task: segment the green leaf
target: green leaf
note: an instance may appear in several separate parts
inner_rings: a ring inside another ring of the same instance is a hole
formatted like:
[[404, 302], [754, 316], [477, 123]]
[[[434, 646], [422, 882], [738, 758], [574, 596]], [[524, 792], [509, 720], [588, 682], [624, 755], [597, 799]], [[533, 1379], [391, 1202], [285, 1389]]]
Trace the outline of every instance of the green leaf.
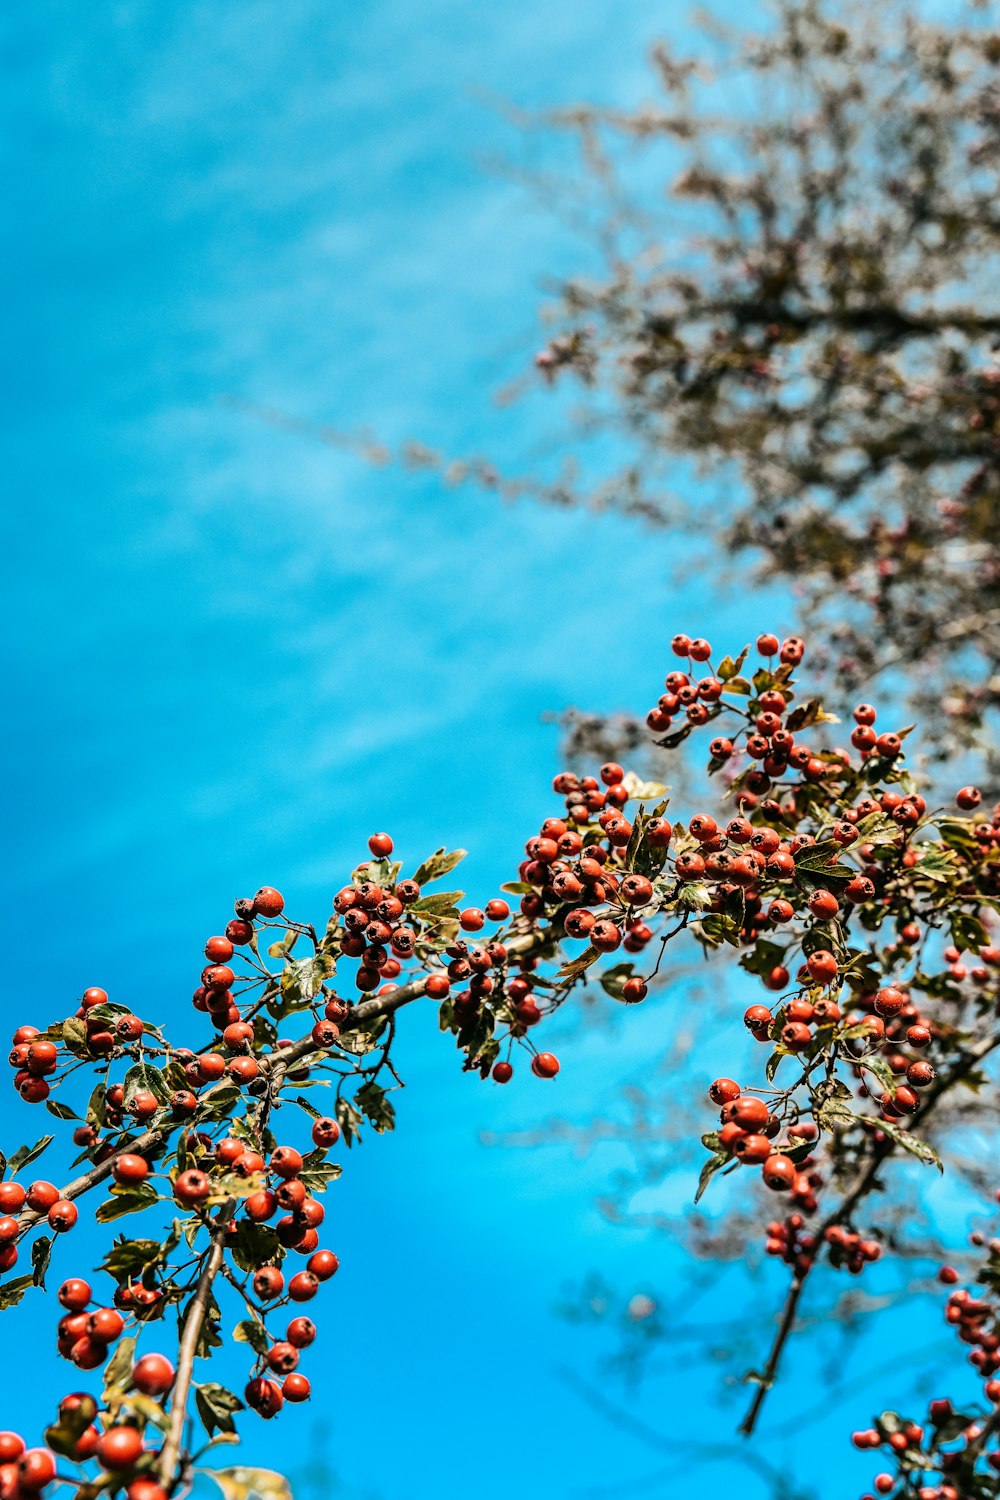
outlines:
[[[196, 1357], [207, 1358], [213, 1349], [221, 1346], [223, 1342], [220, 1332], [220, 1311], [214, 1293], [210, 1292], [205, 1310], [204, 1318], [201, 1325], [195, 1351]], [[182, 1332], [195, 1306], [197, 1292], [188, 1301], [179, 1317], [179, 1328]]]
[[126, 1110], [137, 1092], [146, 1091], [151, 1092], [161, 1105], [170, 1099], [171, 1089], [160, 1069], [141, 1059], [127, 1070], [124, 1080], [124, 1105]]
[[293, 1500], [289, 1482], [280, 1474], [269, 1470], [241, 1467], [227, 1469], [217, 1469], [206, 1471], [221, 1489], [226, 1500]]
[[711, 1179], [719, 1169], [732, 1159], [729, 1155], [721, 1152], [716, 1152], [705, 1162], [701, 1170], [693, 1203], [698, 1203], [706, 1190]]
[[44, 1279], [51, 1258], [52, 1238], [42, 1235], [31, 1246], [31, 1261], [33, 1269], [32, 1279], [34, 1284], [45, 1290]]
[[420, 898], [409, 906], [408, 910], [422, 916], [439, 917], [450, 917], [457, 919], [459, 915], [459, 908], [457, 904], [464, 898], [464, 891], [454, 891], [435, 894]]
[[443, 846], [422, 863], [416, 871], [413, 878], [421, 887], [439, 879], [456, 867], [468, 852], [461, 849], [447, 852]]
[[768, 1084], [772, 1083], [783, 1056], [789, 1055], [786, 1049], [780, 1047], [775, 1049], [769, 1057], [765, 1066], [765, 1074]]
[[629, 800], [637, 800], [641, 802], [655, 802], [665, 797], [669, 787], [657, 781], [642, 781], [633, 771], [627, 771], [623, 783], [629, 795]]
[[750, 649], [747, 645], [735, 660], [729, 655], [725, 656], [718, 666], [717, 675], [720, 680], [727, 683], [739, 674], [747, 658]]
[[739, 946], [738, 926], [733, 917], [719, 913], [710, 913], [701, 918], [695, 933], [707, 943], [713, 947], [725, 942], [735, 947]]
[[9, 1173], [12, 1177], [26, 1165], [35, 1160], [43, 1153], [55, 1137], [51, 1135], [42, 1136], [32, 1147], [24, 1146], [20, 1147], [9, 1160]]
[[862, 1066], [874, 1075], [888, 1092], [894, 1093], [898, 1081], [896, 1076], [883, 1058], [874, 1055], [860, 1060]]
[[368, 1080], [354, 1096], [355, 1105], [378, 1133], [394, 1129], [395, 1117], [394, 1109], [386, 1095], [386, 1091], [373, 1080]]
[[876, 846], [899, 843], [903, 836], [902, 830], [884, 813], [878, 811], [865, 816], [854, 826], [860, 843], [870, 843]]
[[577, 978], [596, 962], [600, 956], [599, 951], [589, 946], [580, 956], [564, 964], [559, 970], [556, 976], [559, 980]]
[[136, 1340], [135, 1336], [127, 1336], [120, 1340], [104, 1372], [104, 1401], [107, 1405], [109, 1392], [119, 1389], [124, 1391], [131, 1382], [131, 1378]]
[[625, 981], [633, 976], [635, 967], [634, 962], [623, 962], [601, 973], [599, 981], [603, 990], [612, 998], [620, 1001], [622, 997], [622, 992]]
[[86, 1046], [87, 1030], [85, 1022], [80, 1018], [73, 1016], [66, 1019], [62, 1024], [62, 1041], [73, 1050], [77, 1051], [82, 1049]]
[[927, 1142], [915, 1136], [893, 1122], [880, 1118], [877, 1122], [873, 1121], [874, 1126], [904, 1149], [926, 1165], [936, 1166], [940, 1172], [944, 1171], [943, 1163], [935, 1149]]
[[29, 1287], [33, 1285], [33, 1275], [23, 1275], [0, 1285], [0, 1310], [5, 1310], [18, 1304]]
[[109, 1223], [123, 1216], [140, 1211], [159, 1201], [159, 1196], [154, 1185], [147, 1183], [141, 1183], [133, 1186], [111, 1188], [112, 1196], [98, 1207], [95, 1216], [98, 1223]]
[[236, 1232], [227, 1238], [226, 1247], [238, 1268], [245, 1272], [252, 1272], [266, 1265], [275, 1263], [282, 1258], [282, 1252], [276, 1231], [269, 1225], [254, 1223], [248, 1220], [238, 1220]]
[[234, 1432], [233, 1413], [243, 1409], [243, 1402], [234, 1394], [217, 1382], [209, 1382], [195, 1385], [195, 1401], [198, 1412], [209, 1436], [216, 1430], [224, 1432]]
[[101, 1267], [118, 1280], [138, 1279], [146, 1268], [156, 1263], [161, 1257], [163, 1250], [159, 1242], [153, 1239], [126, 1239], [123, 1235], [106, 1255]]
[[816, 1123], [820, 1129], [832, 1133], [842, 1132], [857, 1123], [858, 1116], [847, 1105], [843, 1099], [831, 1097], [824, 1100], [817, 1105], [815, 1113]]
[[822, 877], [823, 882], [850, 880], [855, 872], [838, 863], [842, 847], [833, 839], [819, 841], [800, 849], [794, 857], [796, 874], [807, 874]]
[[62, 1120], [77, 1120], [79, 1117], [72, 1108], [58, 1101], [52, 1100], [51, 1098], [46, 1101], [46, 1109], [55, 1117]]
[[341, 1130], [345, 1145], [349, 1148], [356, 1140], [360, 1141], [359, 1129], [361, 1122], [361, 1114], [347, 1098], [341, 1097], [335, 1101], [334, 1113]]
[[952, 940], [955, 946], [961, 952], [978, 952], [980, 948], [989, 945], [989, 936], [982, 922], [977, 918], [968, 913], [956, 912], [951, 916], [950, 925]]
[[238, 1323], [234, 1329], [233, 1334], [234, 1340], [250, 1345], [257, 1354], [267, 1356], [271, 1342], [263, 1325], [255, 1319], [246, 1319]]
[[298, 961], [289, 961], [282, 973], [280, 981], [280, 988], [283, 995], [287, 996], [294, 991], [296, 996], [306, 1000], [312, 1000], [322, 989], [324, 982], [334, 974], [336, 965], [332, 955], [322, 951]]

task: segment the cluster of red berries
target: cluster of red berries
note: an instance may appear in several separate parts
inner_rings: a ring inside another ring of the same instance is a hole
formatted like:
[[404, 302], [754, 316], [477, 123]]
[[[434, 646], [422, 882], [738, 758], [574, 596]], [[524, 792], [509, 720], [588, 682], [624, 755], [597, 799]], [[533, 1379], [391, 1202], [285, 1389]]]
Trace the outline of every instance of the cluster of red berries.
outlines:
[[[988, 1259], [980, 1277], [990, 1294], [980, 1296], [956, 1286], [961, 1276], [956, 1268], [946, 1264], [939, 1268], [938, 1281], [951, 1288], [944, 1315], [964, 1344], [971, 1346], [970, 1360], [984, 1381], [984, 1397], [992, 1410], [988, 1419], [957, 1411], [947, 1397], [930, 1401], [927, 1424], [922, 1425], [890, 1412], [883, 1413], [870, 1428], [852, 1433], [852, 1445], [861, 1450], [885, 1449], [897, 1462], [899, 1474], [879, 1473], [872, 1483], [876, 1495], [887, 1496], [898, 1490], [919, 1500], [963, 1500], [971, 1494], [993, 1493], [991, 1485], [981, 1488], [979, 1464], [986, 1465], [986, 1473], [1000, 1474], [1000, 1447], [993, 1446], [997, 1409], [1000, 1404], [1000, 1325], [996, 1297], [1000, 1289], [1000, 1241], [976, 1232], [970, 1237], [973, 1245], [988, 1247]], [[875, 1500], [870, 1494], [861, 1500]]]
[[18, 1257], [18, 1241], [23, 1231], [17, 1215], [26, 1210], [34, 1214], [44, 1215], [51, 1229], [57, 1233], [68, 1232], [78, 1221], [78, 1211], [75, 1204], [63, 1196], [55, 1185], [45, 1180], [33, 1181], [26, 1189], [17, 1181], [0, 1182], [0, 1271], [7, 1271], [16, 1264]]
[[[115, 1421], [102, 1428], [95, 1424], [99, 1411], [97, 1401], [89, 1394], [77, 1392], [66, 1395], [59, 1404], [58, 1419], [46, 1434], [50, 1447], [28, 1449], [19, 1434], [0, 1431], [0, 1500], [20, 1500], [40, 1494], [56, 1476], [56, 1453], [62, 1453], [76, 1463], [96, 1462], [104, 1472], [98, 1482], [101, 1489], [117, 1490], [124, 1487], [127, 1500], [167, 1500], [167, 1490], [154, 1478], [150, 1467], [159, 1455], [146, 1447], [142, 1431], [127, 1421]], [[128, 1384], [139, 1395], [161, 1400], [173, 1386], [175, 1375], [173, 1366], [163, 1355], [152, 1353], [142, 1356], [133, 1366]]]

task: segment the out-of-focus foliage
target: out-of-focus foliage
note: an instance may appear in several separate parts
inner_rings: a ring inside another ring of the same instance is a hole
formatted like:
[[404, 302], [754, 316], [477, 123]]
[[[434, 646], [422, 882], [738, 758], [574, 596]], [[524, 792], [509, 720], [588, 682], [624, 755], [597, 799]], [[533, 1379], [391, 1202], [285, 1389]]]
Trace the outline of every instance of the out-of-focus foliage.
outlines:
[[[713, 527], [719, 554], [746, 549], [799, 595], [805, 624], [823, 617], [832, 671], [846, 692], [888, 664], [913, 663], [912, 694], [940, 753], [973, 743], [1000, 702], [1000, 557], [996, 545], [1000, 492], [1000, 34], [988, 7], [965, 7], [944, 24], [909, 4], [857, 5], [782, 0], [759, 33], [730, 35], [709, 24], [696, 58], [681, 58], [665, 45], [653, 53], [658, 100], [629, 111], [584, 107], [558, 111], [544, 122], [578, 138], [582, 167], [573, 209], [602, 255], [599, 272], [563, 282], [546, 312], [555, 331], [536, 361], [542, 378], [556, 384], [575, 379], [585, 391], [580, 430], [623, 434], [629, 449], [619, 469], [574, 490], [576, 496], [672, 526]], [[707, 504], [706, 479], [677, 493], [678, 455], [717, 475]]]

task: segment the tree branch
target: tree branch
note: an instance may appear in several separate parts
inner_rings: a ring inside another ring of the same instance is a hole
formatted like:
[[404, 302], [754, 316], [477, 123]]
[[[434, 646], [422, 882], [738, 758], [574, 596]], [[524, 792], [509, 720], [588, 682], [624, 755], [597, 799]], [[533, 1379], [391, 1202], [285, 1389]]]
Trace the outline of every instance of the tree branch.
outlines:
[[212, 1223], [211, 1242], [206, 1254], [196, 1290], [189, 1307], [178, 1352], [178, 1367], [171, 1400], [170, 1425], [161, 1451], [159, 1468], [161, 1484], [170, 1491], [174, 1487], [192, 1379], [194, 1361], [215, 1279], [222, 1264], [227, 1229], [236, 1205], [236, 1199], [229, 1199], [221, 1207]]
[[[745, 1418], [738, 1429], [741, 1434], [748, 1437], [752, 1434], [768, 1392], [774, 1385], [785, 1345], [792, 1331], [799, 1304], [809, 1271], [818, 1263], [815, 1259], [808, 1269], [795, 1274], [789, 1288], [779, 1323], [764, 1370]], [[825, 1218], [815, 1232], [816, 1243], [822, 1246], [827, 1231], [847, 1219], [860, 1200], [873, 1188], [883, 1163], [894, 1153], [895, 1143], [890, 1140], [859, 1174], [836, 1208]], [[1000, 1035], [986, 1038], [965, 1053], [961, 1061], [928, 1092], [921, 1115], [925, 1119], [944, 1095], [965, 1077], [971, 1067], [1000, 1045]]]

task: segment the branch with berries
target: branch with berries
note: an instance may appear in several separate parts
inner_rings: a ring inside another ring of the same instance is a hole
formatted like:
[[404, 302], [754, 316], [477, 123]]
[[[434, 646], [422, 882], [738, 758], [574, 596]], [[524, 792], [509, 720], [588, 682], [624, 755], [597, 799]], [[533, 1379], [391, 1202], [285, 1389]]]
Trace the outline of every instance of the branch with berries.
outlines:
[[[162, 1030], [94, 985], [62, 1021], [17, 1027], [10, 1058], [17, 1095], [71, 1130], [81, 1171], [64, 1185], [17, 1179], [52, 1143], [49, 1134], [5, 1160], [0, 1199], [0, 1308], [43, 1290], [51, 1258], [94, 1188], [107, 1190], [92, 1215], [103, 1226], [145, 1215], [141, 1232], [113, 1240], [99, 1269], [113, 1284], [108, 1296], [74, 1275], [58, 1288], [57, 1352], [81, 1371], [104, 1369], [101, 1396], [67, 1395], [42, 1447], [28, 1448], [16, 1433], [0, 1433], [0, 1500], [29, 1499], [53, 1482], [74, 1484], [83, 1500], [125, 1492], [128, 1500], [166, 1500], [188, 1487], [206, 1452], [235, 1438], [236, 1414], [246, 1406], [267, 1420], [311, 1394], [300, 1363], [317, 1329], [300, 1311], [338, 1271], [338, 1256], [320, 1241], [324, 1195], [342, 1173], [328, 1153], [395, 1126], [394, 1096], [402, 1086], [397, 1017], [409, 1004], [433, 1002], [468, 1071], [507, 1086], [525, 1061], [537, 1079], [555, 1079], [561, 1063], [533, 1039], [546, 1019], [595, 981], [612, 1001], [634, 1005], [661, 984], [664, 951], [679, 942], [716, 960], [729, 953], [770, 1000], [749, 1005], [744, 1023], [765, 1049], [759, 1077], [743, 1084], [721, 1075], [709, 1090], [721, 1118], [706, 1134], [699, 1198], [717, 1175], [757, 1167], [764, 1191], [787, 1199], [792, 1211], [767, 1225], [766, 1249], [791, 1269], [788, 1297], [743, 1430], [750, 1433], [777, 1372], [807, 1278], [819, 1264], [857, 1275], [882, 1252], [880, 1224], [863, 1220], [870, 1195], [902, 1156], [940, 1165], [933, 1134], [936, 1104], [951, 1090], [975, 1081], [1000, 1038], [996, 1017], [999, 956], [987, 929], [1000, 898], [1000, 818], [979, 819], [975, 788], [960, 789], [956, 808], [930, 809], [904, 764], [905, 731], [878, 730], [873, 707], [859, 704], [848, 748], [829, 748], [822, 739], [833, 718], [795, 688], [803, 642], [761, 635], [753, 670], [748, 649], [713, 666], [708, 641], [675, 637], [676, 666], [646, 721], [658, 745], [672, 752], [701, 729], [710, 735], [708, 773], [721, 784], [713, 804], [672, 822], [667, 789], [606, 762], [595, 777], [560, 772], [552, 787], [560, 801], [527, 843], [515, 876], [478, 908], [459, 890], [437, 890], [465, 853], [440, 849], [406, 876], [388, 834], [375, 833], [322, 928], [288, 918], [280, 892], [265, 885], [207, 943], [192, 1006], [213, 1030], [198, 1050], [173, 1044]], [[225, 1321], [250, 1362], [242, 1397], [199, 1373], [223, 1340]], [[165, 1319], [177, 1317], [176, 1353], [137, 1347], [166, 1339]]]

